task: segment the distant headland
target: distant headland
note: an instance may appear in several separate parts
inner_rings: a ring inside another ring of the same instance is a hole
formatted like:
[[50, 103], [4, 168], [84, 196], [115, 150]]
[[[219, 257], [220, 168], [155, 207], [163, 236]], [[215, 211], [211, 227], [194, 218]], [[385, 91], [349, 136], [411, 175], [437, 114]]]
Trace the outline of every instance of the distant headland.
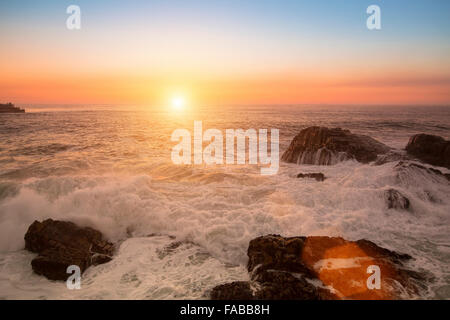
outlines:
[[10, 102], [5, 104], [0, 104], [0, 113], [25, 113], [25, 110], [14, 106], [15, 105]]

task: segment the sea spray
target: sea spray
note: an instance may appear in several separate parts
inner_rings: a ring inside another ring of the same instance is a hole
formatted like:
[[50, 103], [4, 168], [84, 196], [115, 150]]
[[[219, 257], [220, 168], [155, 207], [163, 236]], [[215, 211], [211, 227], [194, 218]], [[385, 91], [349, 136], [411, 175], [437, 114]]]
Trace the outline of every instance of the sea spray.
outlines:
[[[215, 129], [208, 129], [203, 134], [202, 125], [202, 121], [194, 121], [193, 159], [193, 163], [197, 165], [204, 163], [208, 165], [217, 164], [217, 165], [228, 164], [245, 164], [247, 159], [249, 164], [258, 164], [258, 158], [261, 165], [270, 165], [267, 167], [261, 167], [260, 171], [262, 175], [272, 175], [277, 173], [279, 168], [279, 129], [271, 129], [270, 136], [271, 154], [268, 153], [268, 129], [259, 129], [259, 140], [256, 129], [249, 129], [245, 131], [241, 129], [226, 129], [226, 155], [224, 158], [224, 140], [222, 131]], [[174, 164], [192, 164], [192, 146], [191, 135], [189, 131], [185, 129], [175, 129], [171, 136], [171, 141], [178, 142], [172, 149], [171, 158]], [[203, 142], [209, 142], [209, 145], [203, 149]], [[248, 151], [245, 149], [248, 144]], [[237, 144], [235, 146], [235, 140], [237, 140]]]

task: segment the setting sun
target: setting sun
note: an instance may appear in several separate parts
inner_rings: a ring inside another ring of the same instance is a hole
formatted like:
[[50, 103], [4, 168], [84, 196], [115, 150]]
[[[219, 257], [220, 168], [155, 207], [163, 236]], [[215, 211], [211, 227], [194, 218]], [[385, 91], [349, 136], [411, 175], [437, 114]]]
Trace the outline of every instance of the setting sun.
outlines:
[[172, 98], [171, 103], [172, 109], [176, 111], [180, 111], [184, 109], [186, 103], [184, 98], [180, 96], [177, 96]]

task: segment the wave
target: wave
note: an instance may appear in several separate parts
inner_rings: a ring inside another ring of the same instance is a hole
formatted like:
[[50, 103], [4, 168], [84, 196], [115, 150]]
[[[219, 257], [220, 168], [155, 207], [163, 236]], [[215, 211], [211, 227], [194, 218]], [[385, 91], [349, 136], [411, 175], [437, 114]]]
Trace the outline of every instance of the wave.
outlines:
[[10, 151], [10, 156], [18, 156], [23, 155], [30, 156], [53, 155], [57, 153], [67, 151], [75, 146], [69, 144], [51, 143], [53, 144], [37, 145], [33, 145], [25, 147], [14, 149]]
[[[20, 185], [2, 185], [5, 195], [0, 201], [0, 250], [5, 256], [18, 254], [24, 245], [23, 237], [29, 225], [35, 220], [50, 218], [72, 221], [82, 226], [91, 226], [103, 232], [112, 241], [117, 242], [145, 238], [153, 233], [175, 237], [177, 241], [193, 243], [221, 265], [229, 264], [245, 268], [247, 244], [253, 237], [275, 233], [287, 236], [308, 235], [342, 236], [351, 240], [366, 238], [390, 249], [409, 253], [421, 262], [418, 266], [434, 273], [441, 279], [448, 273], [445, 262], [448, 257], [450, 216], [449, 185], [447, 180], [411, 170], [400, 173], [395, 168], [396, 162], [379, 166], [364, 165], [348, 161], [330, 167], [282, 165], [279, 176], [261, 177], [257, 168], [212, 168], [180, 167], [167, 164], [154, 167], [150, 174], [89, 176], [66, 176], [28, 179]], [[383, 191], [394, 187], [410, 199], [412, 209], [408, 211], [387, 209]], [[328, 177], [323, 183], [295, 178], [298, 172], [315, 172], [321, 170]], [[136, 249], [135, 259], [146, 259], [146, 254]], [[432, 201], [425, 193], [440, 201]], [[132, 291], [130, 295], [138, 295]]]
[[297, 164], [302, 164], [323, 165], [334, 165], [338, 163], [343, 161], [352, 160], [345, 152], [334, 152], [324, 147], [316, 151], [306, 151], [300, 152], [297, 160]]

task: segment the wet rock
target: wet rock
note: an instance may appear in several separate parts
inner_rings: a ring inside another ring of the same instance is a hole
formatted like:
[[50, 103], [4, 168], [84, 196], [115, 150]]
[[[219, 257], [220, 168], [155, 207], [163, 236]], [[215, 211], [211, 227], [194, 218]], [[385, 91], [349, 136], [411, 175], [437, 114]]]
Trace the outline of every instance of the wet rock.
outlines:
[[164, 259], [166, 256], [171, 255], [180, 247], [184, 245], [193, 245], [193, 243], [189, 241], [175, 241], [173, 242], [161, 249], [157, 249], [156, 251], [158, 255], [159, 259]]
[[326, 178], [324, 174], [322, 173], [310, 173], [302, 174], [304, 173], [299, 173], [297, 176], [297, 178], [311, 178], [316, 180], [317, 181], [321, 182], [325, 180]]
[[242, 281], [238, 281], [229, 283], [217, 286], [213, 288], [210, 294], [210, 298], [213, 300], [253, 300], [253, 294], [251, 289], [250, 282]]
[[319, 288], [308, 282], [303, 275], [294, 273], [269, 269], [258, 272], [254, 279], [261, 284], [255, 294], [255, 299], [260, 300], [333, 300], [336, 298], [330, 292], [319, 287]]
[[111, 258], [114, 249], [113, 245], [104, 239], [102, 234], [98, 231], [88, 227], [82, 228], [71, 222], [57, 221], [50, 219], [41, 222], [35, 221], [29, 228], [25, 236], [25, 249], [39, 254], [31, 263], [33, 269], [37, 274], [42, 275], [52, 280], [65, 280], [71, 275], [66, 273], [67, 267], [71, 265], [77, 265], [83, 273], [89, 266], [109, 262]]
[[405, 149], [406, 149], [407, 153], [415, 157], [424, 162], [432, 165], [445, 167], [450, 169], [450, 141], [438, 136], [425, 134], [418, 134], [411, 137]]
[[340, 128], [333, 128], [319, 127], [315, 126], [304, 129], [293, 139], [290, 145], [282, 156], [282, 160], [286, 162], [301, 164], [332, 165], [349, 159], [353, 159], [363, 163], [367, 163], [376, 160], [378, 155], [386, 153], [390, 151], [389, 147], [368, 136], [353, 134], [348, 130], [344, 130]]
[[408, 210], [410, 207], [410, 202], [408, 198], [403, 195], [398, 191], [394, 189], [389, 189], [384, 191], [384, 198], [388, 209], [393, 209]]
[[[250, 240], [248, 251], [248, 271], [250, 275], [250, 282], [236, 282], [215, 287], [212, 291], [211, 298], [218, 299], [294, 300], [349, 299], [392, 299], [409, 298], [416, 295], [425, 287], [423, 283], [430, 280], [424, 274], [405, 268], [405, 263], [412, 258], [408, 255], [399, 253], [380, 247], [368, 240], [350, 241], [341, 238], [329, 237], [295, 237], [287, 238], [276, 235], [269, 235]], [[369, 289], [366, 282], [370, 276], [368, 269], [372, 266], [377, 266], [380, 271], [381, 289]]]
[[271, 236], [260, 237], [250, 241], [248, 249], [248, 256], [249, 258], [247, 268], [249, 272], [260, 272], [264, 270], [271, 269], [304, 274], [313, 278], [314, 273], [305, 265], [301, 255], [303, 249], [307, 238], [303, 237], [284, 238], [276, 235], [275, 236], [269, 235]]

